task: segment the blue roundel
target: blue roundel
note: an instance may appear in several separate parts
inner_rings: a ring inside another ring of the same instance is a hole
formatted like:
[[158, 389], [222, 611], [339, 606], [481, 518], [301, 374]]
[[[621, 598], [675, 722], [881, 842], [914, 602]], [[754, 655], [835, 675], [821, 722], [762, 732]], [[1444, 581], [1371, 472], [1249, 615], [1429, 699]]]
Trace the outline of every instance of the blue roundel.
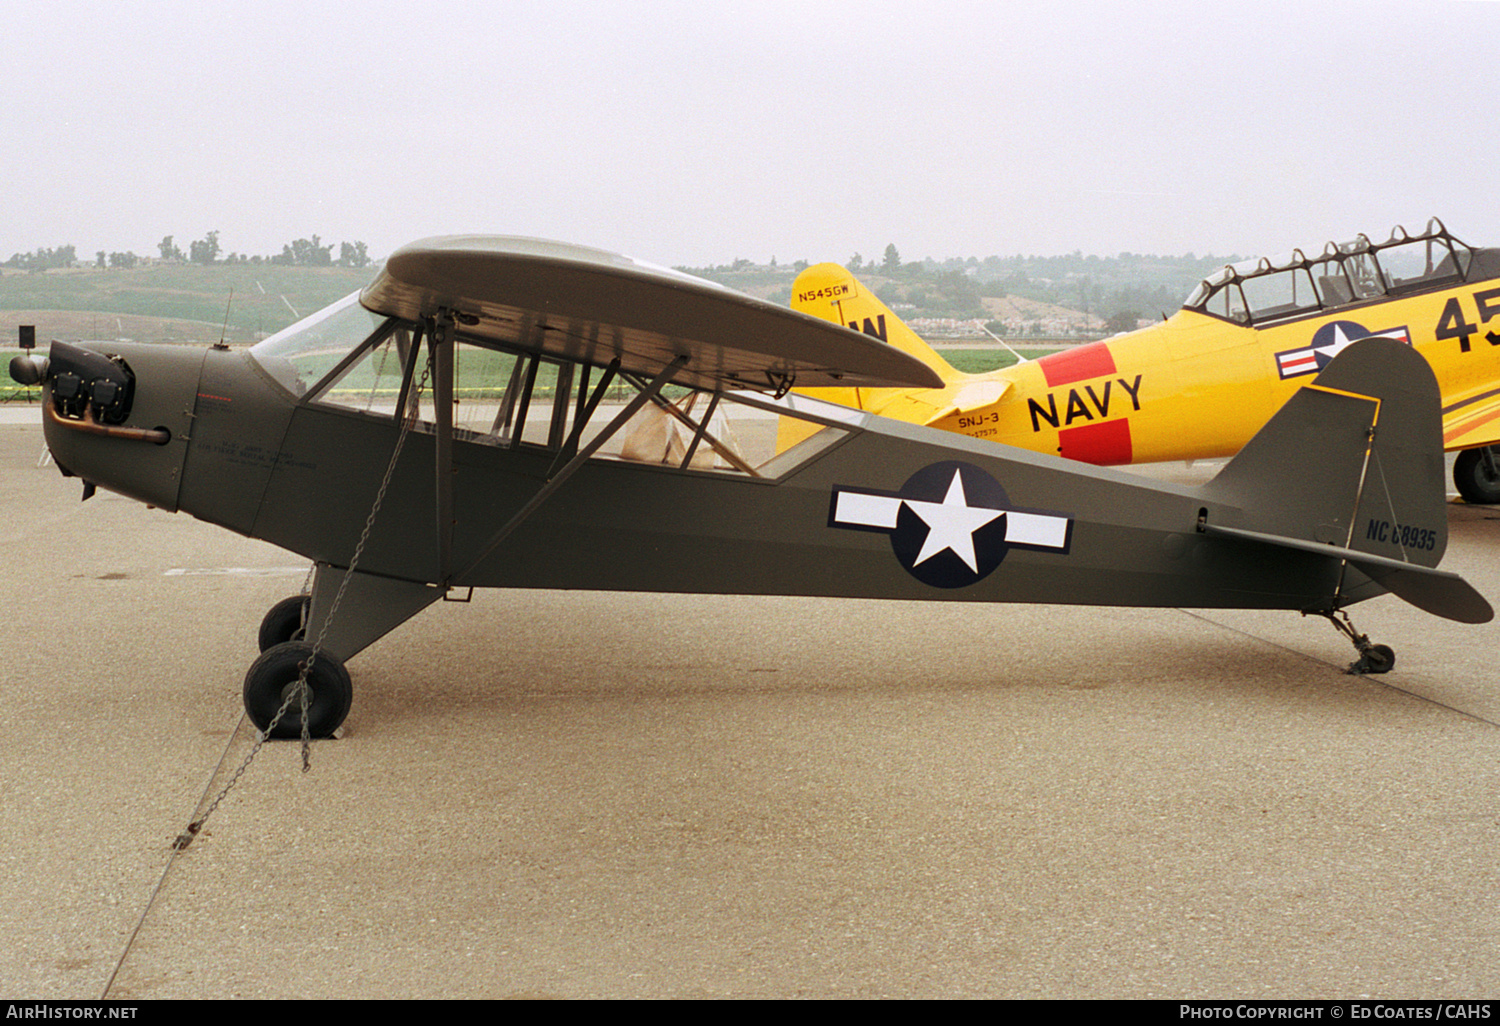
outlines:
[[1341, 343], [1346, 344], [1366, 337], [1371, 334], [1370, 330], [1356, 322], [1345, 320], [1336, 320], [1323, 325], [1316, 331], [1310, 343], [1311, 348], [1321, 348]]
[[1008, 499], [999, 482], [979, 467], [959, 461], [944, 461], [926, 467], [912, 475], [901, 489], [902, 503], [891, 538], [892, 550], [903, 567], [924, 583], [941, 588], [962, 588], [985, 578], [1000, 565], [1010, 548], [1006, 543]]

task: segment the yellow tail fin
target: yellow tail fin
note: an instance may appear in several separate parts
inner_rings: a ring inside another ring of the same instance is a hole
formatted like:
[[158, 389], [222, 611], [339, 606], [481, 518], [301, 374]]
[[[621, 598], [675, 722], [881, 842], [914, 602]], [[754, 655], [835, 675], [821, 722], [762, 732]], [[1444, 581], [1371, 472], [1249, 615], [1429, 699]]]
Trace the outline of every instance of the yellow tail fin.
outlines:
[[[841, 324], [881, 340], [926, 363], [948, 384], [966, 378], [907, 326], [877, 297], [845, 268], [834, 263], [823, 263], [805, 269], [793, 283], [791, 306], [795, 310]], [[878, 412], [899, 396], [914, 393], [911, 389], [809, 388], [794, 391], [857, 409]], [[778, 452], [786, 450], [816, 429], [811, 423], [782, 417], [778, 429]]]
[[835, 322], [880, 339], [928, 364], [946, 383], [963, 377], [930, 346], [913, 332], [872, 292], [860, 283], [849, 270], [837, 264], [825, 263], [806, 268], [793, 283], [791, 305], [795, 310]]

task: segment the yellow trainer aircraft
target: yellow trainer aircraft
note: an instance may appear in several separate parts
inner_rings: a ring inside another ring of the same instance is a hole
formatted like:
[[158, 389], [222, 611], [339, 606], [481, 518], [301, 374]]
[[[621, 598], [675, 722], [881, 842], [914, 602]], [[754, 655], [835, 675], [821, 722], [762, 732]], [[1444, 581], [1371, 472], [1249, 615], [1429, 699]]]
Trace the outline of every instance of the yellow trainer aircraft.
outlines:
[[1461, 452], [1453, 472], [1458, 490], [1468, 502], [1500, 503], [1500, 471], [1492, 448], [1500, 437], [1500, 249], [1475, 249], [1460, 242], [1435, 217], [1416, 235], [1397, 227], [1383, 243], [1359, 234], [1352, 242], [1327, 244], [1315, 257], [1300, 251], [1228, 265], [1202, 282], [1178, 312], [1157, 325], [984, 374], [957, 372], [844, 268], [833, 263], [809, 267], [793, 284], [792, 307], [876, 336], [929, 364], [945, 382], [941, 389], [823, 388], [807, 392], [881, 415], [1103, 466], [1232, 456], [1304, 385], [1349, 344], [1366, 337], [1394, 338], [1416, 347], [1434, 369], [1442, 393], [1444, 450]]

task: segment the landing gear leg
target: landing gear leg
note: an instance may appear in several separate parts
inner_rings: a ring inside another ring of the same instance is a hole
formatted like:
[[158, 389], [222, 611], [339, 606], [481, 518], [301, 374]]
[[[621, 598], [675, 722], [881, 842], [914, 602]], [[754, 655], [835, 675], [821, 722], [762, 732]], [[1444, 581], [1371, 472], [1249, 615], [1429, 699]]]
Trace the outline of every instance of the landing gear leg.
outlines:
[[1346, 673], [1361, 675], [1386, 673], [1394, 667], [1395, 653], [1389, 646], [1371, 643], [1367, 635], [1358, 632], [1345, 611], [1340, 608], [1331, 611], [1317, 610], [1316, 614], [1325, 617], [1336, 629], [1350, 640], [1360, 657], [1347, 668]]
[[[312, 666], [307, 679], [312, 695], [306, 718], [312, 738], [331, 736], [350, 712], [353, 686], [344, 664], [353, 656], [444, 595], [444, 588], [373, 576], [318, 564], [315, 570], [311, 595], [292, 596], [277, 603], [266, 615], [258, 635], [262, 654], [248, 671], [244, 688], [245, 710], [263, 733], [294, 692], [303, 666], [310, 661]], [[300, 737], [302, 717], [299, 694], [269, 733], [274, 738]], [[337, 605], [338, 616], [330, 616]]]

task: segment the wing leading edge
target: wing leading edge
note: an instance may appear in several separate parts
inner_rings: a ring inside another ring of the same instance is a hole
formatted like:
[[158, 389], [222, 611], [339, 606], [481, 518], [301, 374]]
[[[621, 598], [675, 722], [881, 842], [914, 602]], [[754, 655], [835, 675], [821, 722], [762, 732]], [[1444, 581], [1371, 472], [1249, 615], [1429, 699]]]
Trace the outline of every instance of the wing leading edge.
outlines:
[[361, 304], [376, 313], [414, 320], [449, 310], [461, 320], [463, 333], [526, 351], [601, 365], [619, 359], [623, 371], [653, 375], [680, 357], [688, 358], [673, 380], [693, 387], [778, 391], [790, 386], [939, 387], [942, 380], [920, 360], [869, 336], [682, 273], [600, 250], [537, 239], [496, 236], [446, 236], [421, 240], [396, 250], [375, 280], [361, 294]]

